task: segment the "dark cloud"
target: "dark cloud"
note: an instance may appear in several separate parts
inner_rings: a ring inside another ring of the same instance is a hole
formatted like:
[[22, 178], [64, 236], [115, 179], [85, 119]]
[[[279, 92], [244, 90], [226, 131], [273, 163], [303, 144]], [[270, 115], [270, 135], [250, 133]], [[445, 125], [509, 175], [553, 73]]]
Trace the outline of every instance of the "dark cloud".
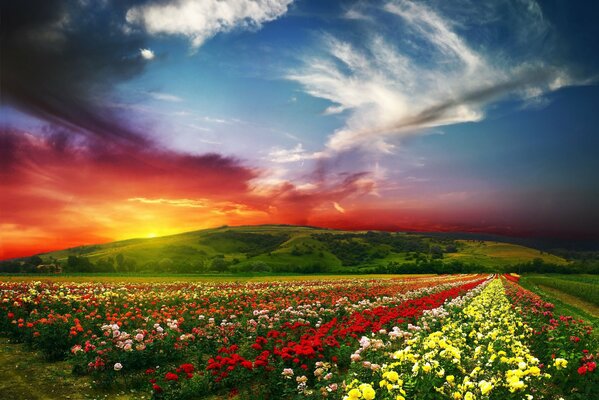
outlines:
[[114, 85], [132, 78], [141, 73], [147, 61], [143, 60], [139, 53], [144, 44], [143, 38], [137, 33], [125, 33], [123, 26], [127, 9], [137, 2], [125, 0], [112, 2], [109, 7], [103, 2], [94, 1], [84, 2], [61, 0], [19, 0], [15, 1], [2, 1], [1, 28], [2, 105], [11, 105], [49, 122], [81, 133], [98, 135], [107, 138], [143, 142], [143, 136], [133, 130], [104, 105], [110, 95]]
[[118, 200], [139, 196], [174, 197], [217, 197], [245, 193], [248, 188], [248, 182], [256, 176], [255, 171], [242, 165], [238, 160], [217, 154], [190, 155], [154, 148], [143, 148], [134, 143], [119, 142], [115, 144], [97, 137], [89, 137], [84, 140], [77, 136], [70, 136], [62, 130], [47, 130], [44, 135], [35, 135], [17, 130], [5, 129], [0, 132], [0, 175], [4, 188], [16, 187], [23, 188], [47, 185], [57, 192], [78, 196], [104, 197]]

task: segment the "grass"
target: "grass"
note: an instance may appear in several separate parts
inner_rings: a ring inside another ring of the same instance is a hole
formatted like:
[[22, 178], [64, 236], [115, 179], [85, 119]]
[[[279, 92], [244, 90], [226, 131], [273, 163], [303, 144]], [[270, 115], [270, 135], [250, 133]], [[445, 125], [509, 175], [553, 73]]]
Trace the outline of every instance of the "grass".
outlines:
[[515, 244], [489, 241], [457, 240], [460, 245], [459, 252], [446, 254], [444, 259], [447, 261], [456, 260], [464, 263], [485, 265], [486, 266], [500, 267], [515, 264], [529, 262], [537, 258], [549, 263], [565, 265], [567, 261], [560, 257], [531, 248]]
[[[323, 267], [330, 271], [342, 271], [346, 269], [339, 258], [332, 253], [325, 243], [316, 239], [315, 235], [326, 233], [347, 233], [343, 231], [297, 226], [264, 225], [259, 226], [225, 227], [197, 231], [156, 238], [133, 239], [57, 251], [41, 255], [44, 260], [56, 259], [64, 263], [70, 255], [84, 256], [96, 264], [99, 260], [110, 260], [113, 264], [119, 254], [126, 259], [135, 261], [138, 270], [160, 271], [176, 266], [189, 265], [192, 270], [202, 270], [198, 265], [208, 266], [215, 257], [222, 257], [227, 261], [234, 262], [242, 270], [257, 263], [264, 263], [272, 267], [273, 271], [294, 268], [299, 272], [315, 265]], [[557, 256], [519, 245], [491, 241], [457, 240], [459, 252], [445, 254], [443, 261], [447, 263], [454, 261], [491, 267], [502, 267], [519, 263], [529, 262], [538, 258], [548, 263], [567, 264], [566, 260]], [[413, 261], [414, 254], [391, 251], [387, 256], [370, 260], [364, 264], [370, 267], [396, 262], [400, 264]], [[412, 239], [444, 246], [443, 242], [415, 234], [408, 236]], [[275, 242], [272, 247], [268, 241], [260, 240], [265, 235], [282, 238], [283, 242]], [[363, 237], [362, 242], [374, 249], [376, 245]], [[356, 234], [365, 232], [350, 232]]]
[[112, 391], [108, 392], [93, 388], [91, 380], [87, 377], [83, 377], [72, 375], [70, 365], [66, 362], [49, 363], [43, 359], [41, 355], [28, 349], [22, 344], [9, 343], [8, 339], [0, 338], [0, 385], [0, 398], [18, 400], [35, 400], [68, 399], [76, 400], [91, 399], [129, 400], [140, 399], [150, 399], [150, 394], [138, 392]]
[[591, 283], [578, 280], [566, 279], [555, 276], [543, 276], [533, 275], [528, 278], [528, 280], [540, 286], [551, 288], [577, 298], [585, 302], [591, 303], [599, 309], [599, 283]]

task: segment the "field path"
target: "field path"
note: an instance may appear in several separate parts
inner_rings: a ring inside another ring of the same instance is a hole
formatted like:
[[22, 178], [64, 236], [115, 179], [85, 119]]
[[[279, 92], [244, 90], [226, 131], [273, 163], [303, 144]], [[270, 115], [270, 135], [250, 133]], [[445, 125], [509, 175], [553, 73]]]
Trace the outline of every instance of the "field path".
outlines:
[[568, 294], [554, 288], [539, 284], [536, 284], [539, 288], [566, 303], [585, 311], [595, 317], [599, 318], [599, 307], [578, 297]]
[[150, 398], [147, 394], [128, 395], [122, 392], [118, 393], [99, 393], [92, 388], [89, 379], [82, 377], [76, 377], [71, 374], [69, 364], [65, 362], [47, 363], [36, 353], [27, 350], [23, 345], [10, 343], [6, 338], [0, 338], [0, 345], [0, 399], [23, 400], [46, 400], [63, 399], [80, 400], [103, 399], [126, 400]]

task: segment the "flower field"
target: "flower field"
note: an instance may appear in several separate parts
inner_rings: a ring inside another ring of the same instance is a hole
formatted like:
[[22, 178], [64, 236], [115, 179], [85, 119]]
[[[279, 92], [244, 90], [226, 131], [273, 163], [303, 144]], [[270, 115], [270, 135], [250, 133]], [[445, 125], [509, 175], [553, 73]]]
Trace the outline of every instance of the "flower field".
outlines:
[[99, 387], [137, 388], [155, 399], [237, 398], [282, 399], [480, 399], [497, 398], [514, 399], [591, 398], [599, 382], [596, 366], [597, 346], [590, 328], [570, 317], [552, 314], [553, 306], [517, 284], [517, 276], [449, 275], [387, 279], [352, 279], [237, 283], [233, 282], [183, 283], [0, 282], [0, 333], [16, 342], [22, 342], [42, 352], [50, 361], [67, 358], [73, 366], [73, 374], [90, 375]]

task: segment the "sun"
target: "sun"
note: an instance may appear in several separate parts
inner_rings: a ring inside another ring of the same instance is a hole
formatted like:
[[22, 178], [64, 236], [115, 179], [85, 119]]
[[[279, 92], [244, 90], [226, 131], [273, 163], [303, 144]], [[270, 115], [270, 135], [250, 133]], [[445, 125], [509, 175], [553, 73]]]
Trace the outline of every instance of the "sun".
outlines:
[[150, 233], [146, 235], [148, 236], [145, 237], [149, 238], [153, 238], [157, 237], [157, 234], [153, 232]]

